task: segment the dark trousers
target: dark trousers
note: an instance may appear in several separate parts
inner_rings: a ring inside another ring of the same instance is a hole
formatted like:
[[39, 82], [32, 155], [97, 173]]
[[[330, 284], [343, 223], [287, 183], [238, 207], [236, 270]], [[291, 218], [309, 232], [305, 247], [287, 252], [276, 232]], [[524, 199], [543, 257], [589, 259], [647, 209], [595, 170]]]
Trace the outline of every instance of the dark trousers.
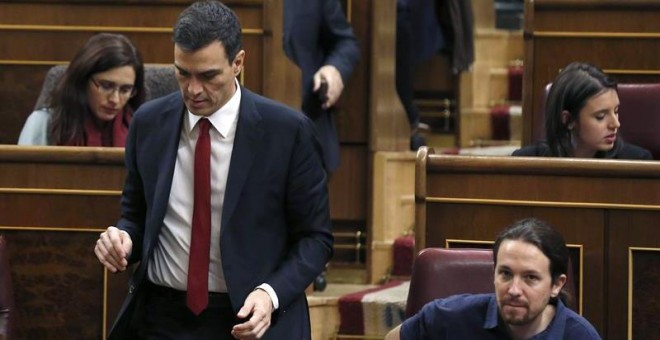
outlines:
[[186, 305], [186, 292], [147, 283], [143, 323], [139, 326], [139, 334], [142, 339], [196, 339], [234, 339], [230, 333], [233, 326], [243, 321], [237, 320], [227, 293], [209, 293], [209, 306], [198, 316], [193, 314]]
[[416, 66], [414, 58], [413, 41], [412, 22], [413, 18], [407, 9], [397, 6], [396, 50], [395, 67], [395, 79], [396, 89], [407, 116], [411, 128], [415, 129], [419, 123], [419, 110], [414, 103], [414, 82]]

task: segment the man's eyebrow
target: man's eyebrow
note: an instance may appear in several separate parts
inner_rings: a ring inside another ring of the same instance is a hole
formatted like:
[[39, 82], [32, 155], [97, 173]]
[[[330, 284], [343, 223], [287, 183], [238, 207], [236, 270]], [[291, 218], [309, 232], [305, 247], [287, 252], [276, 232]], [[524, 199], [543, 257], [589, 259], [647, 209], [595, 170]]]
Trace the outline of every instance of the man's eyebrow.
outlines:
[[178, 70], [184, 72], [189, 73], [188, 71], [182, 68], [176, 64], [174, 64], [174, 67]]
[[[194, 74], [204, 75], [206, 76], [213, 75], [221, 73], [222, 69], [218, 69], [214, 68], [215, 69], [211, 69], [205, 70]], [[189, 74], [193, 74], [191, 72], [175, 64], [174, 63], [174, 67], [180, 71], [178, 72], [184, 72]]]
[[207, 70], [200, 73], [203, 75], [208, 76], [217, 74], [221, 73], [222, 70], [220, 69], [209, 69], [211, 70]]

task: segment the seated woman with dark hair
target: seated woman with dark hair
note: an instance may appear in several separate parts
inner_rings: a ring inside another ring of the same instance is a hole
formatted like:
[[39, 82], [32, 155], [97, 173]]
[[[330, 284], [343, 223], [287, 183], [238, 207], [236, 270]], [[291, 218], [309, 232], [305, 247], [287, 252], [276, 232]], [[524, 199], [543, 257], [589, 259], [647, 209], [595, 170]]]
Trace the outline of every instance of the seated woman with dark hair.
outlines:
[[646, 149], [630, 144], [624, 143], [618, 133], [620, 125], [618, 116], [619, 102], [617, 91], [617, 83], [596, 67], [590, 64], [573, 62], [563, 69], [552, 84], [546, 103], [546, 116], [545, 127], [547, 140], [533, 145], [524, 147], [513, 152], [513, 156], [534, 156], [596, 158], [648, 160], [652, 159], [651, 153]]
[[139, 52], [125, 35], [102, 33], [91, 37], [69, 64], [64, 74], [50, 95], [48, 108], [38, 109], [29, 116], [19, 137], [18, 145], [110, 146], [124, 147], [129, 124], [133, 113], [145, 99], [144, 80], [144, 66]]

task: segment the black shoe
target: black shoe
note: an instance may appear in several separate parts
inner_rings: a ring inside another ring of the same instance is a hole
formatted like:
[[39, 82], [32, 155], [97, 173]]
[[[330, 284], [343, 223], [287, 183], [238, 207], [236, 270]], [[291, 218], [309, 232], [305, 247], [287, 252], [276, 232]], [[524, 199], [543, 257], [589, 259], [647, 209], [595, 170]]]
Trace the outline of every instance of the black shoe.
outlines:
[[427, 145], [425, 137], [420, 133], [418, 132], [411, 136], [410, 145], [410, 149], [413, 151], [417, 151], [420, 147], [425, 146]]

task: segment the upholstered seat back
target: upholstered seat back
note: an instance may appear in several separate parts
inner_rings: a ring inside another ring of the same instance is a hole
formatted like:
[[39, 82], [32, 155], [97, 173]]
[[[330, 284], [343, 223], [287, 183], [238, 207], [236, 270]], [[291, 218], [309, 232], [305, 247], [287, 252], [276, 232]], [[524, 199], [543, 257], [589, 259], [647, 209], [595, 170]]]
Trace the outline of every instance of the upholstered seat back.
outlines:
[[16, 316], [14, 300], [14, 296], [11, 275], [8, 258], [9, 256], [8, 252], [6, 248], [6, 243], [4, 237], [0, 234], [0, 339], [11, 339], [13, 334], [14, 320]]
[[618, 87], [618, 93], [620, 101], [619, 118], [621, 124], [620, 133], [624, 141], [643, 147], [651, 151], [654, 159], [660, 160], [660, 84], [620, 84]]
[[[406, 308], [406, 316], [409, 317], [415, 314], [427, 303], [435, 299], [447, 297], [452, 295], [468, 293], [473, 294], [494, 293], [494, 264], [492, 250], [483, 249], [443, 248], [427, 248], [420, 251], [414, 262]], [[564, 288], [570, 297], [567, 306], [576, 311], [575, 286], [572, 273], [573, 269], [569, 260], [567, 280]]]
[[[179, 90], [178, 84], [175, 77], [173, 66], [156, 64], [145, 64], [145, 80], [146, 100], [154, 99]], [[35, 110], [47, 107], [50, 94], [55, 87], [67, 68], [67, 65], [58, 65], [52, 67], [47, 73], [45, 78], [38, 98], [34, 107]]]
[[[660, 160], [660, 117], [660, 83], [646, 84], [638, 84], [628, 83], [618, 85], [618, 94], [620, 102], [619, 113], [619, 117], [621, 125], [620, 130], [620, 134], [624, 141], [646, 148], [652, 153], [654, 159]], [[538, 122], [533, 126], [532, 137], [532, 141], [545, 140], [545, 103], [551, 84], [548, 84], [544, 92], [544, 98], [540, 110], [534, 113], [535, 115], [533, 122]]]
[[492, 250], [470, 249], [462, 249], [426, 248], [421, 251], [414, 261], [405, 314], [409, 317], [417, 313], [423, 305], [435, 299], [463, 293], [494, 293], [493, 278], [494, 271]]

